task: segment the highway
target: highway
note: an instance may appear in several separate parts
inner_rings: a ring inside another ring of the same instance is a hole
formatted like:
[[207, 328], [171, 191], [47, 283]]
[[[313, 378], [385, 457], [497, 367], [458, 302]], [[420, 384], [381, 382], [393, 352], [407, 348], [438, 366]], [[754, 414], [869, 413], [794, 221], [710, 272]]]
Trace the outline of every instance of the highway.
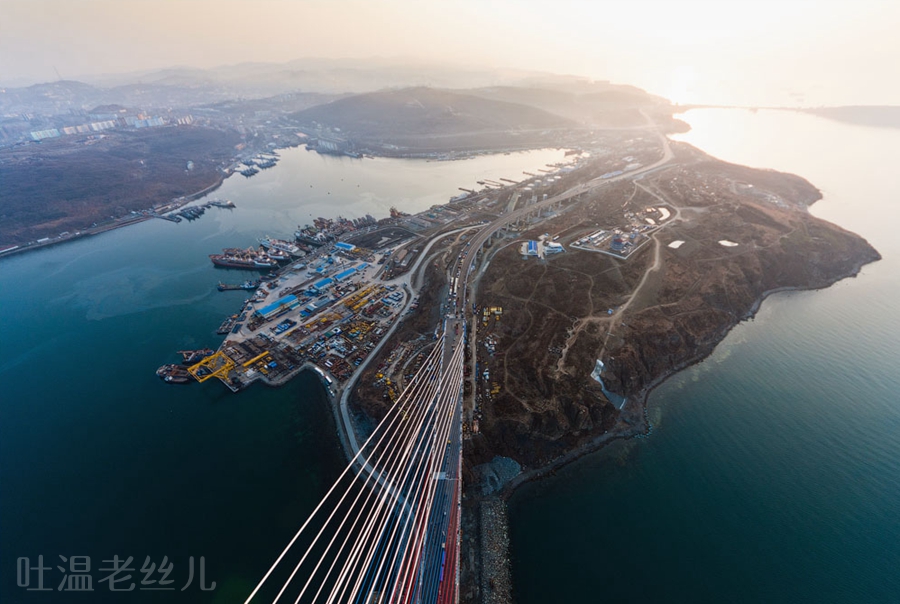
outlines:
[[[458, 546], [459, 475], [461, 460], [461, 406], [465, 325], [459, 319], [448, 317], [439, 342], [384, 417], [307, 520], [281, 553], [245, 602], [278, 602], [284, 597], [295, 602], [382, 602], [454, 602], [457, 594], [456, 553]], [[447, 552], [453, 552], [450, 561], [452, 572], [448, 572]]]
[[[477, 255], [487, 241], [496, 233], [510, 224], [533, 213], [597, 188], [619, 181], [637, 179], [667, 165], [674, 157], [667, 138], [656, 129], [656, 133], [662, 146], [663, 157], [651, 165], [617, 176], [604, 179], [598, 177], [569, 189], [563, 193], [520, 209], [507, 212], [483, 227], [479, 231], [464, 249], [460, 259], [459, 286], [460, 290], [457, 300], [457, 314], [461, 317], [468, 317], [470, 356], [470, 374], [475, 380], [475, 372], [477, 329], [477, 320], [470, 308], [474, 295], [469, 299], [470, 292], [474, 292], [477, 285], [478, 266]], [[481, 257], [480, 270], [484, 270], [488, 257]], [[465, 413], [474, 407], [470, 404], [464, 411], [464, 419], [469, 420]], [[473, 401], [475, 396], [475, 387], [470, 390]], [[653, 124], [648, 116], [644, 114], [649, 124]], [[657, 263], [649, 270], [656, 270]], [[644, 276], [642, 283], [646, 280], [648, 272]], [[659, 244], [657, 240], [657, 253]]]
[[446, 604], [458, 600], [460, 480], [462, 449], [462, 410], [464, 345], [466, 341], [468, 295], [477, 253], [492, 235], [515, 220], [610, 182], [639, 176], [666, 164], [673, 157], [663, 136], [664, 157], [649, 167], [609, 179], [594, 179], [547, 200], [507, 213], [486, 225], [467, 226], [431, 238], [409, 273], [395, 281], [406, 289], [408, 306], [416, 290], [416, 277], [431, 248], [444, 237], [467, 230], [479, 229], [473, 239], [465, 245], [451, 271], [448, 303], [452, 311], [444, 318], [438, 343], [369, 436], [361, 445], [354, 431], [347, 407], [348, 397], [359, 376], [396, 329], [397, 321], [350, 379], [340, 397], [339, 414], [351, 456], [350, 462], [247, 598], [244, 603], [281, 601], [367, 604], [404, 603]]

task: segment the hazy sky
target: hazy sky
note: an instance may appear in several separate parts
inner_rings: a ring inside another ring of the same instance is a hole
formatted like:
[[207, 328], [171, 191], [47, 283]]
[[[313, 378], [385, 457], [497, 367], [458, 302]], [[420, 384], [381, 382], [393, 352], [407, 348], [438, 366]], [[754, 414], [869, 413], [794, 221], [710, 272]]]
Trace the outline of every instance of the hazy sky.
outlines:
[[483, 66], [524, 68], [575, 74], [633, 84], [677, 101], [742, 104], [900, 104], [900, 78], [894, 77], [900, 57], [900, 0], [882, 1], [717, 0], [691, 1], [620, 0], [615, 2], [580, 0], [527, 1], [457, 0], [452, 2], [421, 0], [0, 0], [0, 82], [55, 80], [57, 69], [64, 78], [180, 65], [206, 67], [250, 61], [280, 62], [303, 57], [395, 57]]

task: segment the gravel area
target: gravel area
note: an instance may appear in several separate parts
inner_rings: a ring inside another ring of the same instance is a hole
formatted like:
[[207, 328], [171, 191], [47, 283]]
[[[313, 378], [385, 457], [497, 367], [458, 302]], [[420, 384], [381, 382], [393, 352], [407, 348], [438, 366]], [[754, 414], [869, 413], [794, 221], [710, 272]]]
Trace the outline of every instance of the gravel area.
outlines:
[[481, 552], [482, 558], [481, 571], [482, 583], [481, 588], [482, 600], [483, 604], [508, 604], [512, 603], [509, 555], [509, 543], [507, 513], [505, 502], [499, 499], [488, 499], [481, 503]]

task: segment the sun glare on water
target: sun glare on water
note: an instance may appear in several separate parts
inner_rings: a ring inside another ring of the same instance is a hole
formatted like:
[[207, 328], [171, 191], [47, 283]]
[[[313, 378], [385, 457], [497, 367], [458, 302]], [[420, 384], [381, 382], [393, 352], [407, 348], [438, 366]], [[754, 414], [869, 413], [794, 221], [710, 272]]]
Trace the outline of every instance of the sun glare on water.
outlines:
[[681, 104], [689, 103], [694, 101], [695, 92], [694, 88], [697, 81], [697, 75], [695, 70], [692, 66], [686, 65], [680, 65], [673, 70], [671, 74], [671, 79], [667, 94], [665, 96], [674, 103]]

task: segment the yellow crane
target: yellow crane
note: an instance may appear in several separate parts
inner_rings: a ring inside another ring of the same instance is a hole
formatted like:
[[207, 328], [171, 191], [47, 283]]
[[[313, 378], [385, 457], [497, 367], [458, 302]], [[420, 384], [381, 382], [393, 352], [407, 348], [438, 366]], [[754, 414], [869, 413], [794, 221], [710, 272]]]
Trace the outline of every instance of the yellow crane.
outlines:
[[197, 381], [202, 383], [211, 378], [216, 377], [227, 382], [230, 373], [236, 366], [235, 362], [222, 351], [219, 351], [204, 359], [198, 363], [188, 368], [188, 371]]
[[264, 352], [249, 360], [241, 365], [245, 368], [250, 366], [256, 362], [264, 358], [270, 354], [269, 351], [264, 351]]

